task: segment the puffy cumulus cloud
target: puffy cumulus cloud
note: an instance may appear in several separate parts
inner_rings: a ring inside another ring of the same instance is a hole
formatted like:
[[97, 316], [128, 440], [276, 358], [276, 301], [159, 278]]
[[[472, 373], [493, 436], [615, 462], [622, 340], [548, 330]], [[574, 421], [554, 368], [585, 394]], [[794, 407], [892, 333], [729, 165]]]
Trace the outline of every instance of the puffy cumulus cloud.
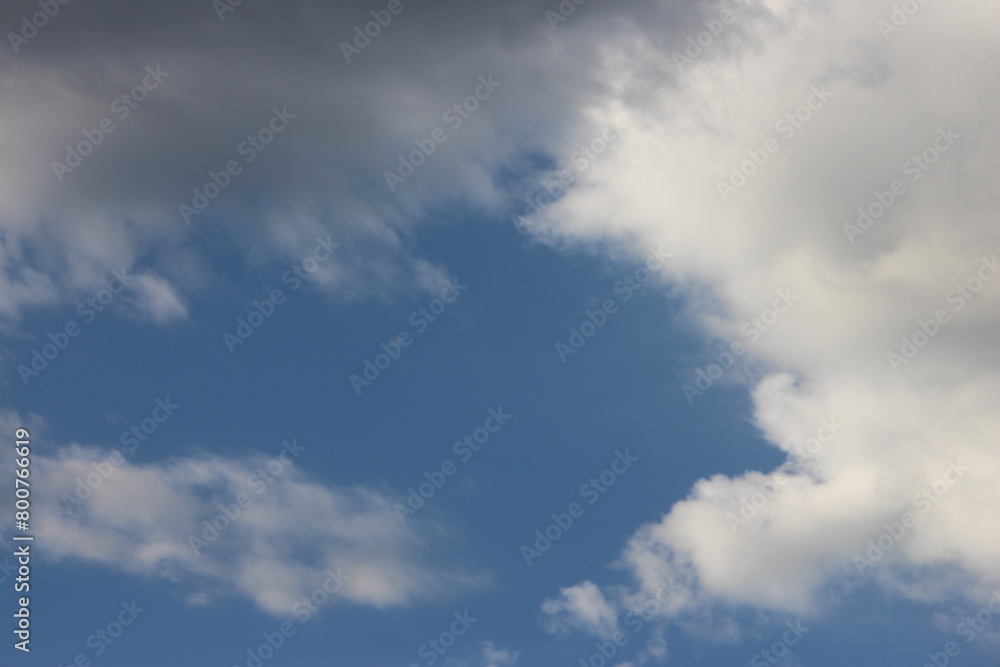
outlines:
[[[461, 541], [449, 528], [426, 519], [401, 525], [392, 508], [393, 499], [377, 489], [362, 487], [329, 487], [311, 480], [294, 463], [302, 444], [291, 441], [278, 456], [251, 456], [241, 459], [205, 456], [137, 466], [108, 451], [75, 444], [50, 451], [46, 445], [36, 445], [31, 467], [37, 488], [32, 512], [34, 534], [49, 545], [47, 553], [56, 559], [82, 559], [136, 575], [164, 577], [179, 583], [191, 603], [206, 604], [230, 594], [246, 597], [267, 613], [290, 616], [298, 602], [320, 588], [331, 574], [339, 575], [337, 598], [378, 608], [406, 605], [488, 585], [489, 577], [460, 565]], [[23, 426], [17, 415], [4, 410], [0, 423]], [[44, 427], [35, 419], [32, 431], [36, 444]], [[3, 464], [10, 474], [12, 463]]]
[[[335, 296], [350, 298], [437, 283], [426, 276], [443, 270], [415, 251], [414, 231], [454, 201], [480, 212], [505, 203], [497, 174], [521, 172], [530, 162], [524, 154], [558, 145], [584, 107], [607, 87], [595, 74], [603, 45], [628, 25], [670, 25], [681, 10], [634, 1], [581, 7], [553, 32], [542, 7], [532, 2], [429, 2], [405, 6], [374, 38], [358, 37], [355, 30], [386, 10], [358, 0], [328, 4], [301, 1], [246, 4], [219, 16], [211, 4], [166, 8], [151, 2], [111, 2], [98, 7], [64, 8], [25, 42], [15, 40], [0, 51], [1, 146], [0, 229], [6, 236], [0, 257], [0, 318], [16, 321], [26, 307], [72, 299], [112, 268], [124, 265], [153, 269], [187, 293], [216, 286], [208, 257], [234, 247], [251, 265], [295, 260], [318, 233], [331, 234], [344, 246], [317, 282]], [[385, 176], [429, 139], [436, 127], [447, 137], [413, 174], [390, 190]], [[144, 293], [154, 321], [180, 311], [161, 285]], [[34, 13], [38, 7], [7, 3], [0, 11], [1, 24], [22, 28], [22, 12]], [[364, 47], [347, 60], [343, 45], [356, 41]], [[471, 111], [452, 108], [468, 100]], [[480, 77], [497, 84], [483, 89]]]
[[[686, 314], [715, 344], [743, 343], [749, 364], [719, 380], [745, 382], [753, 398], [753, 418], [768, 441], [788, 455], [780, 469], [703, 479], [659, 521], [637, 529], [617, 563], [636, 581], [632, 589], [607, 588], [601, 593], [620, 614], [672, 576], [685, 584], [685, 591], [658, 615], [692, 628], [708, 613], [725, 621], [742, 608], [811, 615], [860, 586], [874, 583], [893, 594], [930, 602], [961, 596], [976, 600], [999, 581], [1000, 538], [993, 529], [1000, 504], [1000, 453], [995, 446], [1000, 363], [995, 343], [1000, 300], [997, 176], [999, 91], [991, 84], [1000, 49], [991, 32], [997, 20], [981, 2], [920, 5], [912, 16], [877, 2], [756, 3], [699, 57], [682, 60], [688, 41], [664, 48], [636, 38], [646, 60], [678, 61], [677, 85], [660, 86], [636, 103], [624, 94], [605, 101], [630, 126], [620, 145], [580, 175], [579, 183], [530, 225], [543, 238], [584, 247], [607, 240], [642, 254], [641, 246], [665, 244], [674, 251], [663, 275], [688, 297]], [[542, 606], [551, 618], [589, 618], [597, 592], [583, 596], [559, 595]], [[576, 623], [596, 635], [604, 627]], [[706, 18], [720, 9], [705, 5]]]
[[577, 585], [562, 589], [558, 598], [545, 601], [542, 608], [545, 618], [546, 629], [555, 634], [564, 634], [572, 629], [581, 630], [603, 638], [610, 638], [618, 632], [617, 610], [612, 606], [598, 587], [589, 580]]

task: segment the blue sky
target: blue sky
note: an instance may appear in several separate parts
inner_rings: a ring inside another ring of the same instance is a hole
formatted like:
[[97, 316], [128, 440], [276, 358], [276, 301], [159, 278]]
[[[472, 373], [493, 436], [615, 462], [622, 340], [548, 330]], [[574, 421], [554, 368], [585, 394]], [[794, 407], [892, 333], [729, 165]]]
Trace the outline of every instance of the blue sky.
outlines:
[[[528, 247], [505, 221], [483, 220], [428, 234], [427, 249], [448, 262], [468, 290], [369, 387], [356, 396], [347, 378], [378, 350], [378, 343], [407, 328], [410, 313], [432, 300], [425, 296], [347, 307], [332, 306], [316, 291], [297, 291], [234, 355], [228, 352], [219, 332], [232, 329], [240, 305], [206, 307], [193, 317], [200, 325], [181, 324], [166, 332], [110, 315], [51, 365], [36, 393], [22, 392], [22, 411], [58, 412], [61, 418], [49, 421], [52, 439], [118, 443], [120, 434], [152, 413], [156, 398], [168, 397], [181, 407], [127, 459], [135, 463], [152, 463], [207, 451], [237, 458], [248, 450], [276, 456], [284, 439], [295, 438], [307, 448], [299, 464], [312, 476], [330, 483], [375, 485], [404, 496], [447, 458], [460, 467], [425, 508], [460, 526], [472, 562], [493, 578], [490, 587], [464, 599], [462, 608], [479, 606], [500, 635], [528, 633], [543, 646], [551, 644], [536, 619], [537, 591], [560, 581], [566, 585], [604, 570], [634, 526], [657, 517], [658, 509], [682, 497], [689, 483], [718, 469], [722, 439], [738, 436], [745, 444], [724, 462], [727, 473], [770, 464], [776, 459], [747, 424], [739, 396], [721, 390], [693, 410], [676, 387], [685, 369], [662, 348], [698, 354], [698, 341], [670, 319], [678, 305], [653, 290], [638, 291], [579, 352], [563, 365], [553, 346], [595, 301], [613, 298], [615, 282], [635, 267], [587, 258], [567, 258], [544, 247]], [[519, 550], [573, 500], [588, 504], [580, 523], [529, 569]], [[389, 664], [414, 659], [423, 634], [434, 631], [432, 612], [394, 612], [384, 627], [412, 628], [412, 639], [375, 658]], [[608, 467], [623, 448], [642, 460], [591, 507], [578, 488]], [[453, 452], [453, 442], [482, 425], [489, 408], [501, 408], [513, 417], [467, 462]], [[269, 627], [268, 618], [233, 600], [220, 601], [220, 615], [248, 614], [239, 625]], [[363, 641], [343, 654], [360, 665], [384, 642]], [[92, 403], [82, 399], [72, 377], [93, 376]], [[727, 425], [705, 423], [715, 404], [731, 413]], [[251, 295], [260, 288], [261, 279], [252, 273], [240, 288]], [[177, 610], [177, 592], [149, 590]], [[431, 607], [445, 620], [452, 611], [447, 602]], [[491, 253], [472, 259], [478, 244], [491, 246]], [[164, 350], [184, 350], [182, 365]], [[676, 445], [658, 446], [666, 433]], [[102, 589], [108, 573], [96, 572]], [[69, 619], [80, 615], [80, 610], [65, 610]]]
[[[996, 351], [995, 94], [988, 84], [995, 18], [971, 1], [949, 8], [754, 2], [567, 5], [532, 3], [276, 5], [250, 1], [227, 9], [60, 5], [31, 32], [37, 5], [21, 2], [2, 11], [10, 48], [0, 56], [5, 185], [0, 210], [0, 431], [13, 450], [19, 427], [31, 431], [31, 531], [15, 526], [14, 482], [4, 483], [0, 602], [8, 620], [2, 665], [442, 665], [446, 667], [701, 665], [996, 665], [1000, 587], [997, 565]], [[15, 649], [15, 540], [31, 532], [31, 652]], [[11, 481], [19, 465], [9, 451], [0, 473]], [[370, 20], [368, 42], [342, 50]], [[858, 208], [883, 211], [858, 229]]]

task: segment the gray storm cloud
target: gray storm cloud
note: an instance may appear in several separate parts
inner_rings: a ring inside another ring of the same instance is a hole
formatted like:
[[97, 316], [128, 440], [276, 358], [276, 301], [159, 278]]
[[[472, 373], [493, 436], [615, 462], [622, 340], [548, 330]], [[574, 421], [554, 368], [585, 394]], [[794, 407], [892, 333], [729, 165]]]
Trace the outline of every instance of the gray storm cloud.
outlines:
[[[7, 235], [0, 256], [0, 317], [15, 321], [26, 307], [57, 304], [97, 286], [110, 268], [135, 262], [161, 274], [180, 302], [213, 284], [216, 273], [203, 257], [205, 248], [234, 246], [252, 267], [297, 256], [304, 239], [331, 232], [348, 248], [316, 278], [333, 295], [350, 298], [388, 288], [433, 285], [444, 270], [411, 251], [413, 235], [433, 208], [457, 200], [492, 212], [508, 205], [498, 177], [504, 170], [531, 171], [530, 156], [554, 152], [573, 136], [585, 107], [608, 90], [600, 75], [603, 48], [619, 48], [614, 38], [653, 18], [661, 33], [669, 32], [679, 11], [667, 5], [650, 7], [637, 3], [582, 5], [553, 31], [543, 3], [404, 2], [397, 13], [366, 3], [254, 2], [168, 6], [155, 3], [55, 3], [50, 17], [35, 2], [8, 3], [0, 15], [0, 24], [9, 31], [0, 61], [4, 185], [0, 186], [0, 226]], [[438, 128], [448, 137], [404, 183], [390, 190], [385, 177]], [[469, 113], [467, 102], [483, 77], [503, 85]], [[270, 127], [275, 108], [292, 118], [279, 132]]]

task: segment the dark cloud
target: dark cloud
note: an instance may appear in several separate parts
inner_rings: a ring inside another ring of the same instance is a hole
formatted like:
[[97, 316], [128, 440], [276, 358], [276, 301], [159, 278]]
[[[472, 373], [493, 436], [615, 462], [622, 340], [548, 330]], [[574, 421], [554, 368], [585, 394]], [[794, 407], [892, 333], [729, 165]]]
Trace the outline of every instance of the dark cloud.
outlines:
[[[353, 260], [330, 285], [355, 292], [376, 273], [393, 281], [428, 269], [406, 251], [407, 235], [427, 208], [456, 198], [495, 207], [505, 196], [495, 185], [499, 169], [525, 172], [531, 164], [524, 155], [557, 152], [572, 139], [584, 112], [597, 105], [611, 84], [605, 64], [613, 50], [629, 47], [622, 35], [642, 31], [668, 34], [676, 12], [636, 2], [564, 4], [565, 21], [551, 22], [545, 12], [559, 10], [558, 2], [400, 2], [401, 9], [348, 64], [341, 47], [378, 12], [384, 22], [389, 2], [277, 3], [248, 0], [219, 16], [219, 3], [204, 2], [181, 6], [127, 2], [57, 4], [58, 12], [14, 53], [9, 42], [0, 56], [0, 93], [5, 121], [5, 168], [14, 175], [0, 207], [0, 224], [10, 232], [3, 280], [14, 286], [31, 248], [36, 268], [50, 274], [55, 285], [84, 288], [104, 269], [153, 251], [154, 262], [184, 246], [198, 247], [217, 237], [204, 230], [220, 228], [256, 262], [297, 253], [292, 228], [309, 240], [320, 231], [333, 231], [341, 241], [363, 243], [370, 255]], [[395, 193], [388, 189], [383, 173], [439, 126], [449, 138]], [[189, 227], [178, 209], [232, 159], [243, 168]], [[492, 75], [501, 85], [457, 130], [448, 127], [441, 114], [477, 89], [478, 77]], [[251, 163], [240, 144], [267, 125], [276, 107], [296, 117]], [[19, 31], [24, 17], [41, 11], [36, 3], [18, 2], [0, 9], [0, 25]], [[70, 173], [52, 164], [67, 161], [67, 146], [86, 140], [85, 132], [102, 140]], [[138, 92], [144, 100], [119, 100], [158, 68], [163, 72], [154, 88]], [[0, 307], [9, 317], [19, 306], [8, 300]], [[110, 133], [99, 132], [103, 118], [115, 126]], [[382, 268], [365, 272], [371, 262]]]

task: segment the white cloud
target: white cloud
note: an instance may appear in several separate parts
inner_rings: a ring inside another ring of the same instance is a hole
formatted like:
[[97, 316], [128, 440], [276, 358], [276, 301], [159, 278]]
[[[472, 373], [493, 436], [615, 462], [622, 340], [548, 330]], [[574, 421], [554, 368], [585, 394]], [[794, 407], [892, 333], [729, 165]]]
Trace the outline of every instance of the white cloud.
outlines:
[[502, 649], [498, 649], [492, 642], [485, 642], [482, 648], [482, 667], [510, 667], [516, 664], [521, 652]]
[[507, 649], [500, 649], [491, 641], [486, 641], [480, 644], [478, 653], [475, 658], [471, 661], [463, 659], [448, 659], [447, 662], [455, 667], [512, 667], [517, 664], [520, 657], [520, 652]]
[[[741, 14], [732, 32], [679, 73], [671, 56], [688, 42], [662, 28], [675, 22], [635, 20], [597, 29], [585, 17], [612, 10], [593, 5], [553, 40], [545, 25], [491, 34], [455, 29], [441, 62], [409, 57], [426, 38], [415, 21], [364, 55], [371, 63], [404, 62], [375, 89], [365, 65], [315, 70], [317, 44], [330, 45], [327, 32], [298, 24], [279, 63], [257, 55], [255, 36], [272, 33], [274, 7], [242, 15], [244, 30], [218, 30], [219, 39], [187, 44], [177, 16], [121, 27], [96, 15], [87, 39], [111, 29], [130, 38], [88, 55], [70, 35], [0, 78], [5, 123], [0, 133], [7, 178], [0, 187], [0, 322], [12, 322], [28, 307], [73, 300], [103, 283], [108, 270], [148, 257], [159, 278], [145, 283], [147, 315], [162, 322], [184, 316], [184, 296], [213, 281], [188, 248], [216, 230], [180, 222], [175, 206], [225, 160], [278, 102], [310, 111], [212, 206], [220, 227], [254, 267], [296, 260], [303, 241], [328, 230], [350, 247], [316, 277], [337, 295], [378, 294], [411, 282], [431, 286], [442, 269], [410, 253], [414, 220], [458, 191], [493, 213], [505, 203], [493, 179], [535, 138], [542, 152], [595, 135], [582, 110], [603, 107], [593, 124], [619, 116], [628, 128], [617, 146], [576, 176], [580, 183], [532, 226], [539, 237], [564, 246], [592, 247], [609, 239], [618, 246], [666, 245], [674, 252], [664, 276], [691, 298], [688, 314], [712, 339], [746, 342], [741, 325], [767, 308], [776, 289], [793, 289], [800, 301], [748, 347], [754, 363], [742, 379], [753, 391], [755, 420], [766, 437], [789, 454], [789, 483], [735, 533], [726, 519], [763, 480], [759, 475], [701, 480], [662, 520], [638, 529], [619, 560], [644, 596], [672, 576], [690, 583], [668, 614], [696, 617], [708, 607], [749, 606], [815, 613], [829, 583], [853, 586], [851, 557], [913, 504], [912, 497], [959, 459], [972, 469], [866, 577], [916, 600], [979, 592], [996, 583], [1000, 540], [990, 526], [1000, 499], [1000, 456], [993, 444], [1000, 422], [995, 399], [1000, 383], [996, 338], [1000, 280], [988, 281], [974, 300], [948, 298], [1000, 250], [996, 228], [1000, 94], [992, 84], [998, 51], [992, 8], [970, 0], [926, 5], [886, 40], [878, 29], [892, 9], [858, 0], [843, 2], [768, 0]], [[97, 501], [79, 523], [52, 511], [46, 520], [58, 551], [151, 572], [214, 578], [275, 610], [289, 601], [272, 582], [283, 579], [302, 589], [334, 555], [345, 554], [356, 570], [351, 596], [374, 605], [402, 603], [441, 588], [441, 578], [426, 568], [394, 570], [401, 549], [419, 538], [381, 518], [387, 499], [371, 489], [327, 489], [290, 473], [224, 539], [235, 542], [232, 556], [221, 542], [194, 561], [175, 545], [213, 506], [190, 495], [195, 486], [231, 492], [248, 469], [245, 462], [209, 458], [121, 468], [100, 492], [125, 499], [140, 489], [152, 500], [111, 507]], [[394, 199], [366, 189], [401, 150], [436, 124], [442, 109], [478, 74], [493, 69], [534, 85], [504, 88]], [[50, 164], [153, 59], [175, 74], [64, 183], [56, 183]], [[608, 632], [624, 594], [585, 582], [546, 605], [554, 620], [597, 634]], [[305, 539], [276, 520], [282, 508], [302, 509], [321, 506], [322, 562], [289, 564], [274, 538]], [[925, 349], [895, 372], [885, 358], [942, 308], [950, 316]], [[852, 244], [843, 229], [898, 177], [906, 192]], [[904, 166], [947, 128], [960, 135], [915, 182]], [[45, 463], [53, 479], [70, 480], [97, 452], [76, 447]], [[795, 451], [832, 414], [845, 424], [842, 432], [810, 460]], [[718, 185], [768, 145], [781, 145], [751, 175], [723, 200]], [[813, 98], [809, 121], [776, 125]], [[482, 25], [482, 4], [449, 15]], [[414, 75], [440, 65], [439, 86]], [[235, 79], [216, 49], [241, 66]], [[217, 27], [210, 11], [190, 24]], [[833, 92], [818, 107], [814, 86]]]
[[[657, 581], [673, 577], [689, 582], [684, 606], [662, 612], [675, 619], [745, 607], [818, 615], [830, 597], [870, 580], [894, 594], [928, 602], [958, 595], [974, 598], [998, 582], [1000, 539], [992, 529], [1000, 501], [1000, 454], [994, 445], [1000, 417], [995, 398], [1000, 385], [995, 336], [999, 323], [1000, 279], [991, 267], [1000, 248], [996, 224], [1000, 97], [987, 64], [1000, 56], [1000, 47], [985, 26], [995, 23], [978, 2], [926, 5], [886, 42], [875, 23], [892, 9], [860, 2], [769, 3], [770, 12], [739, 19], [747, 39], [738, 53], [722, 45], [679, 75], [678, 85], [658, 88], [645, 105], [605, 104], [626, 115], [625, 145], [592, 166], [579, 184], [535, 225], [543, 236], [584, 246], [607, 237], [632, 247], [663, 244], [675, 251], [665, 276], [689, 295], [688, 315], [715, 341], [745, 343], [752, 364], [724, 379], [745, 381], [752, 391], [755, 421], [766, 438], [788, 454], [787, 483], [736, 532], [726, 520], [765, 480], [764, 474], [704, 479], [660, 521], [639, 528], [617, 563], [635, 577], [637, 592], [604, 591], [616, 610], [631, 596], [656, 589]], [[916, 512], [920, 522], [871, 569], [859, 574], [852, 558], [906, 511]], [[843, 228], [898, 178], [907, 190], [869, 230], [851, 243]], [[799, 300], [753, 342], [741, 327], [770, 306], [775, 289], [791, 288]], [[929, 323], [940, 309], [949, 317], [913, 359], [893, 369], [887, 356]], [[723, 201], [718, 185], [770, 139], [781, 146]], [[542, 606], [553, 619], [588, 617], [595, 592], [585, 597], [560, 595]], [[942, 478], [957, 460], [969, 470], [924, 512], [913, 496]], [[793, 133], [775, 123], [807, 102], [815, 86], [832, 92]], [[802, 456], [802, 446], [832, 416], [844, 426], [814, 457]], [[927, 169], [905, 164], [937, 141], [938, 156]], [[968, 299], [955, 286], [967, 283], [979, 293]], [[670, 57], [650, 46], [646, 58]], [[605, 626], [592, 623], [587, 631], [597, 635]]]
[[[312, 481], [288, 457], [255, 455], [240, 459], [206, 456], [140, 465], [108, 459], [110, 451], [73, 444], [47, 456], [35, 451], [32, 469], [40, 487], [33, 504], [33, 528], [38, 539], [47, 543], [46, 555], [59, 559], [83, 559], [137, 575], [166, 577], [177, 582], [193, 604], [206, 604], [227, 595], [244, 596], [272, 615], [291, 615], [294, 604], [320, 587], [330, 570], [347, 575], [337, 599], [383, 608], [437, 599], [446, 594], [485, 586], [487, 578], [454, 562], [461, 547], [459, 538], [447, 528], [425, 519], [403, 527], [392, 509], [393, 499], [379, 490], [362, 487], [331, 487]], [[82, 483], [82, 502], [66, 502]], [[13, 424], [21, 421], [7, 411], [1, 421]], [[270, 466], [271, 478], [260, 472]], [[215, 522], [216, 533], [205, 524]], [[87, 483], [94, 489], [87, 498]]]
[[652, 633], [653, 635], [646, 643], [644, 649], [640, 652], [639, 657], [640, 663], [644, 663], [650, 660], [660, 663], [666, 662], [668, 655], [668, 644], [662, 628], [655, 628]]
[[609, 602], [599, 588], [592, 582], [586, 581], [580, 584], [562, 589], [558, 599], [547, 600], [541, 609], [546, 616], [546, 629], [553, 634], [562, 634], [571, 629], [581, 630], [605, 639], [613, 636], [618, 632], [617, 611]]
[[148, 273], [144, 273], [137, 276], [133, 289], [138, 292], [137, 296], [130, 299], [138, 310], [155, 323], [160, 324], [180, 319], [185, 319], [188, 314], [187, 308], [173, 286], [162, 278]]

